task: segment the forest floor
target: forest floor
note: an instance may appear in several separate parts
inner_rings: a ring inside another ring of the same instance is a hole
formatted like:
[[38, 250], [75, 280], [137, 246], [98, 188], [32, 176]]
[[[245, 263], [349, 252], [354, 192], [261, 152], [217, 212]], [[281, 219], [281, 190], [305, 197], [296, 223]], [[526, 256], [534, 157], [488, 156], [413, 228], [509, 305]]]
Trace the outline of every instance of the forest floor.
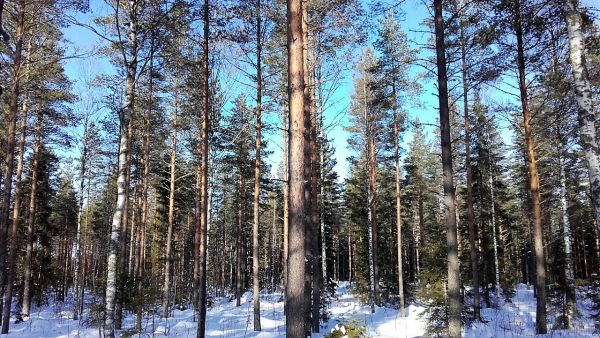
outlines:
[[[380, 307], [372, 314], [368, 305], [364, 304], [353, 294], [352, 289], [347, 282], [340, 282], [335, 294], [328, 306], [329, 321], [322, 324], [321, 333], [312, 337], [322, 337], [338, 326], [350, 323], [366, 326], [368, 337], [419, 337], [424, 335], [426, 326], [425, 307], [412, 304], [407, 307], [408, 316], [404, 318], [400, 317], [397, 309]], [[226, 298], [217, 300], [207, 312], [206, 337], [261, 337], [268, 338], [285, 336], [283, 305], [281, 294], [261, 295], [261, 315], [262, 332], [254, 332], [252, 325], [252, 294], [248, 291], [242, 298], [242, 305], [238, 307]], [[477, 322], [466, 328], [466, 336], [479, 338], [492, 337], [534, 337], [535, 317], [535, 301], [532, 288], [521, 284], [517, 288], [511, 303], [505, 303], [498, 309], [482, 308], [482, 316], [485, 322]], [[47, 338], [100, 337], [100, 332], [97, 326], [91, 325], [87, 311], [81, 321], [72, 321], [72, 305], [68, 302], [51, 302], [50, 304], [33, 310], [31, 317], [16, 325], [12, 317], [10, 333], [1, 337], [28, 338]], [[174, 310], [171, 318], [165, 320], [159, 317], [146, 314], [143, 318], [144, 331], [140, 334], [127, 329], [134, 328], [135, 314], [127, 312], [121, 337], [163, 337], [194, 338], [196, 331], [194, 312], [190, 309], [185, 310]], [[578, 296], [578, 310], [580, 314], [574, 330], [550, 330], [546, 337], [599, 337], [598, 332], [594, 333], [594, 323], [589, 317], [591, 305], [581, 292]], [[556, 316], [550, 311], [549, 316], [549, 330]]]

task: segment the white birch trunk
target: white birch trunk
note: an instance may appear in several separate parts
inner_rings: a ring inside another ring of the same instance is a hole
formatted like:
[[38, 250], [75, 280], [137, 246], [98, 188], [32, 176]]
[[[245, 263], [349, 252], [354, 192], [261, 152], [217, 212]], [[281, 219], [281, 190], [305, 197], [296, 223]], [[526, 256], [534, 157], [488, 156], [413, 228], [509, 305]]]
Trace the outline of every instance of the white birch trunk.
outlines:
[[374, 250], [372, 221], [373, 217], [371, 210], [371, 206], [374, 201], [372, 199], [373, 193], [371, 190], [371, 186], [369, 178], [370, 172], [370, 155], [371, 151], [370, 146], [370, 142], [368, 139], [370, 136], [368, 122], [368, 118], [366, 82], [366, 75], [363, 79], [364, 111], [365, 135], [365, 142], [367, 145], [366, 154], [367, 162], [366, 160], [367, 174], [366, 178], [367, 194], [367, 202], [368, 212], [367, 216], [368, 232], [368, 251], [369, 249], [368, 258], [369, 266], [370, 288], [370, 302], [371, 312], [375, 313], [375, 285], [376, 281], [375, 274], [375, 267]]
[[120, 132], [118, 166], [117, 187], [117, 201], [115, 210], [113, 215], [109, 245], [109, 251], [107, 261], [107, 273], [105, 299], [105, 311], [104, 334], [106, 338], [114, 338], [115, 334], [115, 306], [117, 287], [118, 258], [121, 240], [120, 236], [124, 209], [127, 197], [126, 190], [126, 178], [129, 164], [127, 160], [127, 150], [129, 146], [129, 141], [127, 128], [133, 109], [135, 86], [135, 81], [137, 69], [137, 35], [136, 18], [137, 0], [131, 0], [129, 3], [129, 15], [130, 21], [129, 25], [128, 40], [132, 45], [131, 58], [127, 66], [126, 92], [125, 99], [122, 109], [120, 119]]
[[[500, 306], [500, 277], [499, 268], [498, 249], [498, 245], [496, 225], [495, 202], [495, 190], [492, 163], [491, 148], [488, 154], [489, 182], [491, 198], [491, 205], [492, 227], [493, 244], [494, 252], [494, 257], [495, 279], [496, 284], [495, 286], [495, 290], [497, 305]], [[488, 135], [488, 145], [490, 144]]]
[[559, 156], [560, 176], [560, 198], [563, 226], [563, 236], [565, 260], [565, 274], [567, 286], [566, 297], [566, 317], [565, 319], [567, 328], [572, 328], [572, 320], [574, 312], [574, 296], [575, 284], [572, 253], [572, 236], [570, 223], [568, 215], [568, 208], [566, 182], [566, 177], [564, 163], [564, 159], [562, 155], [562, 147], [561, 147]]
[[586, 159], [593, 203], [595, 212], [596, 225], [600, 228], [600, 160], [599, 156], [595, 122], [597, 118], [592, 108], [592, 93], [588, 75], [584, 62], [584, 48], [585, 40], [582, 29], [581, 17], [578, 11], [578, 0], [565, 0], [562, 5], [567, 24], [569, 41], [569, 57], [573, 72], [574, 87], [579, 109], [578, 113], [581, 126], [580, 132], [582, 145]]

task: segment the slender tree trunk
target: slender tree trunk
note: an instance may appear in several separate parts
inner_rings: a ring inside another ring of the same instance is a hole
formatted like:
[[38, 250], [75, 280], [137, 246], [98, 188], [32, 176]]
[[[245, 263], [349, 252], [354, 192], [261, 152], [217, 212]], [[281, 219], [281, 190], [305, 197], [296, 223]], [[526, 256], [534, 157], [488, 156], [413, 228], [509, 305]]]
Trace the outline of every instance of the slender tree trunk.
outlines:
[[[170, 173], [169, 196], [168, 214], [167, 237], [166, 249], [165, 254], [165, 258], [163, 293], [162, 305], [164, 318], [168, 318], [170, 313], [169, 308], [170, 284], [171, 257], [172, 237], [174, 223], [175, 203], [175, 189], [177, 157], [177, 136], [178, 124], [177, 120], [178, 106], [178, 94], [176, 91], [175, 96], [175, 105], [172, 119], [172, 147], [170, 157]], [[178, 87], [178, 80], [175, 85]]]
[[208, 190], [209, 132], [209, 114], [211, 113], [210, 98], [210, 89], [209, 84], [210, 80], [209, 63], [209, 0], [205, 0], [203, 8], [203, 31], [204, 35], [203, 40], [203, 105], [204, 107], [201, 119], [201, 170], [200, 199], [201, 203], [199, 213], [200, 218], [198, 261], [199, 267], [198, 274], [199, 290], [197, 338], [205, 338], [207, 287], [207, 266], [206, 262], [207, 252], [208, 206]]
[[[131, 145], [133, 141], [133, 133], [135, 114], [135, 110], [132, 110], [127, 127], [128, 147], [126, 152], [127, 164], [127, 169], [125, 179], [125, 203], [123, 208], [120, 241], [120, 252], [117, 276], [117, 294], [122, 294], [126, 291], [124, 289], [127, 282], [126, 278], [127, 266], [128, 261], [125, 256], [127, 245], [127, 236], [129, 224], [129, 214], [133, 219], [133, 213], [129, 213], [130, 207], [130, 198], [132, 151]], [[123, 311], [123, 306], [122, 302], [124, 297], [117, 296], [115, 308], [115, 329], [122, 329]]]
[[[109, 252], [107, 264], [107, 281], [106, 285], [105, 308], [106, 314], [104, 328], [106, 337], [114, 337], [116, 328], [115, 317], [115, 307], [117, 300], [117, 290], [118, 260], [120, 244], [121, 227], [125, 201], [126, 197], [125, 188], [125, 179], [127, 168], [127, 143], [129, 142], [125, 128], [123, 128], [125, 124], [122, 123], [120, 135], [119, 150], [119, 172], [117, 180], [117, 191], [118, 197], [112, 223], [109, 245]], [[131, 101], [126, 101], [128, 106], [126, 109], [129, 110]], [[125, 110], [122, 115], [129, 114]]]
[[559, 138], [561, 141], [559, 152], [560, 180], [560, 190], [559, 188], [563, 227], [563, 238], [565, 258], [566, 302], [565, 327], [568, 329], [572, 328], [572, 321], [575, 309], [575, 279], [573, 267], [572, 242], [572, 236], [571, 225], [569, 220], [566, 181], [565, 166], [563, 154], [564, 148], [562, 137], [559, 132]]
[[449, 317], [448, 331], [449, 337], [461, 337], [461, 313], [460, 276], [459, 261], [457, 253], [457, 227], [455, 213], [456, 208], [453, 178], [452, 150], [450, 132], [448, 94], [446, 67], [445, 42], [445, 30], [442, 11], [442, 0], [434, 0], [435, 18], [436, 51], [437, 67], [439, 108], [440, 112], [440, 122], [442, 157], [445, 213], [447, 229], [448, 261], [448, 295]]
[[235, 289], [236, 301], [236, 306], [241, 306], [241, 296], [243, 292], [243, 286], [242, 281], [243, 277], [243, 259], [244, 255], [243, 250], [243, 232], [244, 221], [243, 217], [245, 208], [245, 182], [241, 168], [238, 168], [238, 190], [239, 206], [237, 215], [238, 229], [237, 227], [236, 262], [236, 285]]
[[310, 136], [310, 194], [311, 200], [310, 219], [312, 236], [313, 240], [309, 243], [312, 254], [312, 306], [311, 310], [312, 322], [312, 332], [318, 333], [320, 330], [320, 311], [321, 289], [321, 278], [319, 250], [319, 238], [320, 232], [318, 192], [317, 153], [317, 127], [316, 90], [316, 81], [315, 52], [316, 44], [315, 35], [314, 31], [311, 37], [312, 45], [310, 49], [311, 53], [310, 82], [311, 86], [310, 95]]
[[[0, 0], [0, 38], [4, 43], [8, 43], [9, 39], [8, 35], [6, 33], [3, 29], [3, 25], [2, 20], [4, 9], [4, 0]], [[3, 87], [1, 83], [0, 85], [0, 95], [4, 94], [3, 93]], [[2, 68], [0, 64], [0, 72]]]
[[[423, 195], [425, 187], [423, 187], [423, 182], [424, 178], [421, 172], [421, 168], [417, 168], [417, 176], [421, 184], [417, 193], [418, 205], [418, 216], [419, 228], [418, 235], [419, 239], [416, 241], [417, 247], [417, 252], [420, 253], [422, 248], [424, 248], [426, 243], [427, 233], [425, 226], [425, 214], [424, 197]], [[421, 259], [417, 257], [417, 273], [420, 271]], [[420, 258], [419, 254], [416, 255]]]
[[109, 252], [107, 260], [107, 276], [106, 283], [104, 333], [107, 338], [114, 338], [116, 325], [115, 320], [115, 306], [117, 290], [117, 276], [119, 269], [118, 262], [121, 246], [121, 231], [127, 197], [127, 190], [126, 183], [129, 164], [127, 154], [129, 147], [129, 137], [127, 127], [132, 116], [133, 111], [137, 65], [137, 0], [130, 1], [129, 16], [129, 26], [128, 39], [131, 44], [131, 58], [127, 66], [126, 86], [125, 91], [125, 101], [120, 113], [120, 132], [117, 185], [117, 204], [113, 215], [109, 245]]
[[[230, 265], [231, 260], [227, 260], [227, 263], [221, 264], [220, 271], [220, 296], [225, 298], [226, 294], [225, 290], [226, 288], [226, 271], [228, 264]], [[221, 238], [222, 242], [220, 248], [220, 253], [221, 257], [225, 258], [230, 256], [227, 250], [229, 244], [227, 238], [226, 226], [224, 224], [221, 228]]]
[[[368, 212], [367, 216], [368, 222], [368, 236], [370, 291], [370, 300], [371, 312], [375, 313], [375, 305], [378, 305], [378, 288], [377, 265], [377, 233], [376, 210], [375, 195], [376, 197], [376, 170], [375, 147], [375, 142], [372, 128], [370, 120], [370, 113], [368, 108], [366, 75], [363, 80], [364, 112], [365, 134], [367, 165], [367, 202]], [[366, 69], [363, 73], [366, 74]]]
[[257, 95], [256, 118], [256, 133], [254, 179], [253, 222], [253, 297], [254, 331], [261, 331], [260, 312], [259, 259], [259, 237], [260, 215], [260, 191], [261, 169], [261, 151], [262, 139], [261, 135], [262, 129], [262, 71], [261, 56], [262, 47], [261, 24], [261, 1], [257, 0], [256, 17], [257, 61], [256, 65], [257, 77]]
[[403, 268], [402, 249], [403, 245], [402, 238], [402, 222], [401, 199], [401, 189], [400, 185], [401, 175], [400, 161], [399, 140], [399, 132], [400, 126], [399, 115], [396, 103], [396, 89], [394, 84], [392, 96], [394, 108], [394, 148], [395, 168], [396, 210], [397, 246], [398, 272], [398, 282], [400, 307], [399, 309], [401, 317], [405, 317], [406, 313], [405, 309], [404, 288], [404, 275]]
[[[18, 245], [18, 231], [20, 223], [21, 212], [22, 186], [22, 175], [24, 163], [24, 157], [27, 129], [28, 105], [29, 97], [27, 92], [23, 101], [22, 108], [20, 130], [20, 136], [18, 148], [19, 154], [17, 161], [15, 188], [15, 196], [13, 210], [13, 218], [8, 239], [9, 247], [6, 290], [4, 296], [2, 314], [2, 334], [7, 334], [9, 330], [9, 325], [11, 310], [13, 289], [13, 285], [16, 278], [16, 264]], [[31, 55], [31, 38], [28, 45], [28, 55]]]
[[479, 279], [478, 254], [476, 245], [477, 237], [475, 227], [473, 205], [473, 178], [471, 160], [471, 149], [469, 103], [468, 99], [469, 79], [468, 67], [466, 55], [466, 38], [464, 34], [463, 19], [461, 15], [460, 44], [461, 52], [462, 74], [463, 96], [464, 122], [465, 136], [465, 160], [467, 187], [466, 205], [467, 209], [466, 218], [469, 234], [470, 260], [472, 273], [473, 293], [473, 309], [475, 321], [480, 319], [480, 297], [479, 290], [480, 286]]
[[13, 56], [12, 81], [7, 118], [6, 141], [6, 155], [3, 176], [3, 180], [4, 184], [2, 194], [2, 203], [0, 213], [0, 287], [4, 292], [4, 286], [6, 279], [5, 266], [7, 247], [7, 230], [9, 226], [9, 221], [11, 196], [13, 185], [14, 164], [15, 150], [16, 127], [18, 112], [18, 102], [20, 94], [20, 85], [23, 45], [23, 39], [25, 27], [24, 21], [26, 8], [26, 0], [19, 0], [17, 8], [16, 38], [15, 43], [15, 48]]
[[312, 328], [312, 313], [313, 307], [312, 300], [313, 286], [315, 273], [314, 268], [315, 256], [314, 243], [316, 240], [316, 232], [312, 223], [312, 209], [314, 209], [312, 195], [312, 167], [311, 148], [312, 140], [311, 97], [311, 78], [309, 68], [309, 59], [308, 0], [303, 0], [301, 5], [302, 7], [302, 32], [303, 58], [304, 94], [304, 115], [305, 131], [304, 136], [305, 140], [304, 157], [304, 181], [305, 219], [305, 230], [306, 270], [304, 277], [305, 283], [304, 296], [305, 306], [305, 325], [306, 335], [310, 335]]
[[488, 182], [490, 190], [491, 200], [490, 206], [491, 210], [492, 232], [493, 246], [494, 258], [495, 280], [495, 293], [497, 305], [499, 308], [500, 304], [500, 287], [501, 289], [500, 280], [499, 264], [498, 251], [498, 243], [496, 225], [495, 198], [494, 174], [493, 172], [491, 148], [491, 142], [489, 137], [489, 133], [486, 129], [486, 137], [487, 143], [490, 147], [488, 151], [488, 165], [489, 175]]
[[[146, 114], [145, 123], [145, 128], [143, 146], [143, 174], [142, 183], [141, 206], [141, 212], [140, 227], [144, 230], [140, 240], [143, 256], [145, 245], [145, 232], [148, 222], [148, 194], [150, 170], [150, 141], [153, 95], [154, 59], [155, 39], [152, 35], [150, 46], [149, 84], [148, 88], [149, 94], [149, 108]], [[144, 306], [145, 294], [143, 287], [144, 275], [144, 264], [139, 264], [136, 279], [138, 300], [136, 308], [136, 327], [139, 333], [141, 330], [142, 315]], [[168, 234], [168, 248], [170, 251], [170, 234]], [[146, 261], [142, 257], [141, 262]], [[154, 206], [158, 205], [154, 202]], [[156, 266], [153, 263], [152, 267]]]
[[304, 135], [305, 131], [304, 124], [305, 117], [304, 106], [305, 99], [304, 94], [303, 43], [302, 12], [301, 0], [287, 0], [287, 16], [288, 80], [290, 136], [289, 153], [289, 216], [287, 283], [286, 288], [286, 337], [291, 338], [305, 338], [304, 316], [305, 312], [304, 291], [305, 259], [305, 236], [304, 215], [305, 209], [304, 190], [305, 142]]
[[276, 196], [273, 196], [272, 206], [273, 212], [272, 216], [271, 237], [271, 244], [270, 251], [271, 249], [270, 257], [271, 255], [270, 264], [270, 286], [271, 292], [274, 292], [276, 289], [275, 277], [277, 272], [277, 267], [278, 269], [277, 263], [278, 257], [276, 253], [279, 246], [277, 242], [277, 229], [276, 225], [277, 219], [277, 200]]
[[[329, 283], [327, 269], [327, 238], [325, 224], [325, 195], [324, 191], [325, 173], [325, 164], [324, 153], [325, 139], [323, 115], [322, 100], [319, 100], [320, 120], [319, 128], [320, 140], [319, 148], [320, 166], [320, 188], [321, 202], [319, 207], [320, 217], [319, 215], [320, 223], [321, 247], [321, 269], [323, 282], [323, 286], [326, 291]], [[316, 84], [321, 82], [319, 81], [315, 81]], [[335, 269], [335, 263], [334, 265], [334, 271]]]
[[[137, 243], [138, 240], [137, 235], [139, 231], [139, 225], [136, 225], [135, 222], [132, 222], [130, 229], [129, 251], [128, 256], [128, 264], [127, 279], [134, 279], [133, 273], [137, 273], [137, 261], [136, 256], [138, 244]], [[135, 191], [133, 196], [137, 195]]]
[[80, 315], [80, 310], [83, 300], [80, 296], [83, 289], [81, 283], [83, 275], [81, 274], [82, 270], [81, 268], [82, 252], [81, 246], [82, 236], [82, 229], [83, 207], [84, 198], [85, 180], [87, 172], [87, 168], [89, 132], [89, 116], [86, 115], [84, 121], [83, 140], [83, 148], [80, 158], [81, 166], [80, 170], [79, 195], [78, 206], [79, 206], [77, 218], [77, 231], [75, 247], [74, 288], [74, 304], [73, 319], [77, 321]]
[[577, 0], [566, 0], [562, 2], [563, 10], [567, 24], [569, 43], [569, 58], [573, 72], [573, 80], [576, 97], [579, 107], [578, 113], [580, 122], [580, 133], [582, 146], [587, 163], [588, 175], [591, 188], [590, 187], [595, 214], [596, 225], [600, 228], [600, 156], [599, 152], [597, 131], [595, 122], [598, 118], [592, 107], [593, 103], [592, 92], [584, 57], [585, 38], [583, 32], [581, 16], [579, 12], [579, 5]]
[[[599, 263], [597, 267], [596, 268], [596, 272], [600, 272], [600, 232], [598, 228], [599, 227], [594, 227], [595, 248], [596, 254], [596, 262], [598, 262]], [[574, 263], [574, 275], [576, 271], [576, 266]]]
[[31, 296], [32, 258], [33, 252], [34, 229], [36, 217], [38, 173], [40, 158], [42, 147], [42, 117], [40, 116], [41, 112], [37, 112], [35, 126], [35, 143], [32, 156], [33, 159], [31, 179], [31, 189], [28, 209], [27, 230], [27, 240], [25, 261], [24, 265], [23, 288], [23, 294], [21, 310], [23, 316], [27, 318], [30, 314]]
[[[81, 287], [79, 291], [80, 294], [78, 296], [81, 300], [78, 305], [79, 305], [79, 314], [83, 313], [84, 303], [83, 299], [85, 287], [88, 285], [88, 280], [89, 262], [88, 250], [89, 242], [88, 236], [89, 232], [89, 213], [90, 211], [88, 207], [85, 212], [85, 218], [83, 226], [83, 240], [82, 249], [83, 247], [82, 256], [82, 268], [80, 269], [81, 281]], [[88, 183], [86, 189], [87, 200], [90, 201], [90, 177], [88, 174]]]
[[353, 280], [353, 254], [355, 251], [354, 247], [354, 243], [352, 241], [352, 236], [350, 233], [348, 236], [348, 249], [349, 247], [348, 254], [348, 279], [350, 286]]
[[525, 71], [525, 59], [524, 52], [523, 33], [521, 19], [521, 4], [520, 0], [515, 0], [514, 5], [514, 26], [517, 43], [517, 64], [519, 75], [519, 85], [524, 125], [528, 170], [528, 177], [533, 219], [535, 263], [536, 267], [536, 296], [537, 300], [536, 315], [536, 334], [545, 334], [547, 331], [546, 314], [546, 296], [545, 265], [543, 235], [541, 216], [541, 205], [539, 187], [539, 179], [536, 160], [535, 141], [531, 124], [531, 118], [528, 103], [528, 98]]
[[288, 239], [289, 217], [289, 180], [288, 165], [289, 161], [288, 154], [288, 135], [289, 131], [286, 104], [286, 100], [283, 96], [282, 101], [282, 119], [283, 159], [283, 235], [283, 270], [282, 268], [283, 278], [284, 294], [287, 284], [287, 277]]
[[[139, 287], [143, 284], [144, 273], [146, 265], [146, 253], [145, 255], [147, 240], [146, 242], [147, 220], [147, 203], [144, 207], [144, 199], [147, 199], [148, 194], [147, 190], [144, 190], [144, 182], [142, 177], [141, 190], [143, 190], [139, 193], [139, 181], [135, 187], [134, 193], [137, 197], [137, 204], [139, 209], [141, 204], [141, 207], [138, 225], [132, 224], [135, 227], [137, 227], [137, 232], [136, 237], [137, 237], [135, 254], [136, 260], [134, 275], [135, 286], [137, 295], [141, 294]], [[135, 325], [137, 330], [141, 330], [142, 310], [142, 306], [136, 306], [136, 321]], [[140, 298], [138, 302], [143, 301]], [[143, 172], [143, 168], [140, 170]]]

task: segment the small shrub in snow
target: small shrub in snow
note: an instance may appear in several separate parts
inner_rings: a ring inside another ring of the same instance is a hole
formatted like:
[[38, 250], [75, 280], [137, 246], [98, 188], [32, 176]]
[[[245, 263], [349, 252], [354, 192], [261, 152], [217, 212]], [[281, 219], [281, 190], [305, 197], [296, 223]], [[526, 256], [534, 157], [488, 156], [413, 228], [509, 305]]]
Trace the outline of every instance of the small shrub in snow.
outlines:
[[330, 333], [325, 336], [325, 338], [365, 338], [369, 336], [366, 333], [366, 328], [363, 324], [356, 320], [352, 320], [352, 321], [336, 324], [336, 326], [332, 329]]
[[592, 284], [589, 290], [588, 295], [592, 303], [591, 314], [592, 319], [594, 319], [595, 323], [595, 333], [600, 334], [600, 276], [594, 272], [592, 275]]
[[104, 314], [105, 308], [104, 304], [100, 303], [94, 303], [90, 304], [88, 316], [82, 320], [82, 325], [89, 327], [99, 327], [103, 324], [104, 320]]
[[135, 335], [139, 333], [138, 331], [134, 330], [122, 330], [119, 337], [122, 338], [131, 338], [135, 336]]

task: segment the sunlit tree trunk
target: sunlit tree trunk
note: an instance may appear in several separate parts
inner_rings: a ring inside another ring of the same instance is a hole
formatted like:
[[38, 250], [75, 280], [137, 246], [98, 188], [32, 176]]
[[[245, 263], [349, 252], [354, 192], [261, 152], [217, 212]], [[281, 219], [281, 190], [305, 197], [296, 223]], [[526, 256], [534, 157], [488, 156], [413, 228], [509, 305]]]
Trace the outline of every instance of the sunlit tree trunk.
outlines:
[[[172, 258], [171, 252], [175, 210], [175, 201], [177, 152], [178, 120], [177, 122], [178, 114], [179, 98], [177, 88], [175, 94], [175, 104], [172, 119], [172, 147], [170, 157], [170, 172], [169, 191], [168, 214], [167, 234], [165, 254], [165, 265], [163, 275], [163, 293], [162, 298], [163, 317], [168, 318], [170, 313], [169, 309], [170, 287], [171, 264]], [[176, 79], [175, 87], [178, 88], [178, 79]]]
[[[498, 307], [500, 304], [500, 290], [501, 286], [500, 281], [500, 274], [498, 252], [498, 236], [496, 226], [495, 195], [494, 176], [492, 162], [491, 146], [488, 151], [488, 166], [489, 176], [488, 181], [490, 192], [491, 201], [490, 202], [492, 229], [493, 248], [494, 256], [495, 285], [495, 292], [496, 300]], [[489, 133], [486, 129], [486, 140], [489, 147], [491, 143], [489, 136]]]
[[400, 161], [399, 132], [399, 115], [396, 100], [397, 101], [395, 84], [394, 84], [392, 96], [392, 101], [394, 105], [394, 148], [395, 170], [396, 216], [397, 244], [398, 276], [398, 280], [400, 308], [399, 309], [401, 317], [405, 317], [404, 280], [403, 263], [402, 249], [403, 245], [402, 238], [402, 221], [401, 198], [401, 189], [400, 185], [401, 175]]
[[286, 288], [286, 337], [291, 338], [305, 338], [304, 320], [305, 314], [304, 287], [305, 265], [305, 227], [304, 218], [305, 206], [304, 193], [305, 141], [304, 137], [305, 129], [304, 93], [303, 44], [302, 11], [301, 0], [287, 0], [287, 18], [288, 78], [289, 112], [290, 135], [289, 154], [289, 216], [288, 249], [287, 283]]
[[[377, 254], [377, 230], [376, 207], [376, 167], [374, 131], [371, 124], [367, 96], [367, 92], [366, 75], [363, 79], [364, 117], [365, 136], [367, 164], [367, 180], [366, 184], [367, 188], [367, 215], [369, 262], [370, 292], [369, 299], [372, 313], [375, 313], [375, 305], [379, 305], [378, 298]], [[363, 72], [366, 74], [366, 68]]]
[[582, 29], [582, 20], [579, 11], [579, 5], [577, 0], [566, 0], [562, 1], [563, 11], [567, 22], [569, 46], [569, 58], [573, 72], [573, 78], [575, 93], [579, 108], [580, 132], [583, 150], [587, 163], [588, 174], [591, 188], [592, 201], [594, 206], [596, 226], [600, 227], [600, 155], [598, 146], [597, 125], [594, 123], [599, 119], [593, 109], [593, 98], [589, 78], [584, 59], [585, 38]]
[[531, 115], [529, 109], [525, 70], [525, 62], [523, 36], [523, 32], [521, 18], [521, 4], [520, 0], [514, 0], [514, 26], [517, 43], [517, 64], [519, 76], [519, 86], [525, 136], [525, 145], [527, 157], [528, 173], [528, 179], [532, 211], [536, 280], [536, 298], [537, 302], [536, 313], [536, 334], [543, 334], [547, 332], [546, 313], [546, 296], [545, 263], [542, 225], [541, 218], [541, 206], [539, 186], [539, 179], [536, 159], [535, 140], [531, 123]]
[[261, 331], [260, 312], [259, 260], [259, 237], [260, 215], [260, 190], [261, 168], [261, 151], [262, 139], [261, 135], [262, 129], [262, 71], [261, 56], [262, 48], [261, 25], [261, 1], [257, 0], [256, 17], [256, 43], [256, 47], [257, 95], [256, 118], [256, 132], [254, 176], [254, 189], [253, 212], [253, 258], [252, 262], [253, 268], [253, 301], [254, 323], [254, 331]]
[[286, 99], [282, 97], [282, 126], [283, 160], [283, 237], [283, 282], [284, 290], [286, 289], [287, 281], [288, 236], [289, 220], [289, 182], [288, 165], [289, 161], [288, 154], [288, 138], [289, 130], [286, 106]]
[[89, 136], [88, 132], [89, 124], [89, 117], [87, 114], [84, 119], [82, 146], [82, 152], [80, 158], [81, 165], [80, 172], [79, 192], [78, 201], [77, 230], [75, 247], [74, 288], [74, 304], [73, 319], [78, 320], [80, 313], [79, 311], [83, 302], [83, 288], [81, 284], [83, 275], [82, 274], [82, 242], [83, 223], [82, 225], [85, 182], [87, 172], [88, 146]]
[[305, 325], [306, 335], [310, 335], [312, 328], [312, 297], [314, 277], [314, 266], [315, 258], [314, 253], [315, 231], [311, 216], [313, 207], [312, 190], [312, 182], [311, 178], [312, 174], [311, 142], [311, 126], [312, 122], [311, 115], [311, 82], [312, 78], [309, 69], [309, 35], [308, 22], [309, 18], [308, 13], [308, 0], [303, 0], [301, 4], [302, 8], [302, 36], [303, 56], [302, 60], [304, 83], [304, 126], [305, 130], [304, 135], [305, 140], [304, 155], [304, 195], [305, 207], [304, 216], [305, 236], [306, 272], [304, 276], [305, 284], [304, 292], [305, 310]]
[[238, 191], [239, 207], [237, 213], [237, 219], [238, 225], [236, 235], [237, 236], [236, 241], [236, 284], [235, 288], [236, 302], [236, 306], [241, 306], [241, 296], [243, 292], [243, 284], [242, 284], [244, 264], [243, 260], [244, 256], [243, 245], [244, 222], [245, 198], [245, 182], [241, 168], [240, 167], [238, 174]]
[[27, 227], [26, 251], [24, 267], [23, 284], [23, 295], [22, 299], [21, 312], [24, 317], [30, 316], [31, 294], [32, 260], [33, 252], [34, 226], [35, 226], [37, 199], [38, 171], [42, 146], [42, 117], [40, 116], [41, 112], [36, 112], [35, 133], [35, 143], [32, 156], [33, 160], [31, 171], [31, 187], [28, 210]]
[[310, 212], [312, 239], [309, 244], [312, 255], [311, 269], [312, 277], [312, 305], [311, 309], [312, 325], [312, 332], [318, 333], [320, 330], [320, 311], [321, 289], [321, 269], [319, 253], [319, 238], [320, 232], [318, 192], [318, 179], [317, 166], [318, 162], [317, 155], [318, 151], [317, 136], [317, 127], [316, 90], [316, 65], [315, 50], [316, 46], [315, 33], [313, 32], [311, 39], [312, 44], [310, 49], [311, 55], [310, 59], [311, 63], [309, 73], [311, 87], [310, 92], [310, 112], [309, 116], [310, 122], [309, 136], [310, 166], [310, 191], [311, 205]]
[[4, 162], [2, 201], [0, 212], [0, 287], [3, 292], [6, 279], [5, 265], [7, 248], [7, 231], [9, 224], [11, 197], [13, 186], [14, 162], [15, 152], [16, 127], [18, 112], [18, 104], [20, 93], [20, 87], [23, 46], [23, 39], [25, 28], [25, 22], [26, 0], [19, 0], [17, 6], [16, 36], [11, 75], [12, 81], [7, 115], [6, 140], [6, 157], [3, 162]]
[[127, 197], [127, 189], [126, 184], [129, 164], [127, 155], [129, 147], [129, 134], [127, 128], [132, 117], [133, 111], [137, 65], [137, 1], [135, 0], [129, 2], [129, 18], [128, 39], [131, 46], [130, 59], [127, 65], [127, 69], [125, 95], [125, 100], [120, 112], [120, 131], [117, 184], [117, 201], [115, 210], [113, 215], [109, 245], [109, 252], [107, 260], [107, 272], [105, 302], [105, 310], [104, 333], [107, 338], [114, 338], [116, 326], [115, 319], [115, 306], [117, 290], [117, 282], [119, 270], [119, 257], [121, 246], [121, 237], [122, 225]]
[[[29, 94], [25, 92], [25, 96], [22, 105], [20, 129], [20, 137], [18, 147], [18, 154], [15, 183], [15, 193], [12, 222], [8, 236], [8, 242], [9, 246], [8, 257], [6, 291], [5, 289], [2, 312], [2, 334], [7, 334], [9, 329], [13, 291], [14, 287], [13, 285], [16, 278], [16, 263], [18, 247], [18, 230], [20, 226], [22, 190], [22, 177], [24, 162], [25, 145], [26, 141], [28, 110]], [[31, 55], [31, 39], [29, 39], [27, 56]], [[29, 74], [29, 68], [26, 73]]]
[[209, 132], [209, 115], [211, 111], [210, 98], [210, 89], [209, 85], [210, 81], [209, 62], [209, 0], [205, 0], [203, 8], [203, 69], [203, 109], [201, 119], [201, 157], [200, 161], [201, 165], [200, 198], [199, 222], [198, 261], [198, 294], [199, 292], [197, 312], [198, 310], [198, 315], [197, 338], [205, 338], [206, 315], [207, 281], [207, 264], [206, 264], [208, 217], [208, 190]]
[[565, 306], [566, 312], [564, 318], [566, 328], [573, 328], [573, 319], [575, 308], [575, 278], [573, 265], [572, 242], [572, 235], [571, 226], [568, 213], [568, 204], [566, 180], [564, 152], [564, 143], [560, 131], [558, 136], [560, 141], [558, 152], [559, 152], [560, 186], [559, 190], [563, 227], [563, 236], [565, 268], [564, 274], [566, 282], [566, 302]]

